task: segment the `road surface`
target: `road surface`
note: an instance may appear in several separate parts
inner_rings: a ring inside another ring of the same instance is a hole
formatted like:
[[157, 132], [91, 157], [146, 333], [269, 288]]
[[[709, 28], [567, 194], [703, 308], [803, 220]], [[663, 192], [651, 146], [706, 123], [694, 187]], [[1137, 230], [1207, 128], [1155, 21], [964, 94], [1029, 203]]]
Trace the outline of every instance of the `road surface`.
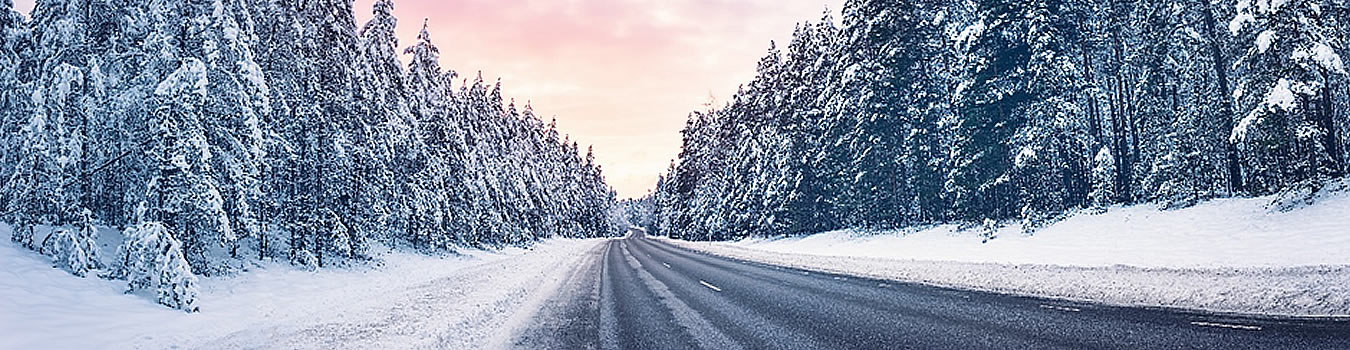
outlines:
[[568, 284], [539, 311], [533, 324], [517, 332], [507, 345], [524, 349], [1082, 349], [1350, 349], [1350, 320], [1263, 318], [1171, 310], [1119, 307], [952, 289], [807, 271], [719, 257], [685, 250], [635, 232], [627, 238], [612, 240], [593, 252], [581, 267], [571, 272]]

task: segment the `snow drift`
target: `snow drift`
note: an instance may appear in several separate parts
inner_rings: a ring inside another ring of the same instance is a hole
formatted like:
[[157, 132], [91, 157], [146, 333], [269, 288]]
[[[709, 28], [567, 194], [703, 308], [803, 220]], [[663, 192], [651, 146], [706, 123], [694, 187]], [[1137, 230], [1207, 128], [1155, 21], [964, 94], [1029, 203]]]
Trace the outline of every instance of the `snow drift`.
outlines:
[[1315, 204], [1284, 211], [1271, 204], [1275, 197], [1215, 200], [1185, 209], [1162, 211], [1154, 205], [1115, 208], [1101, 215], [1079, 214], [1027, 236], [1017, 226], [1000, 228], [997, 238], [982, 244], [982, 233], [947, 225], [918, 230], [881, 232], [835, 231], [800, 238], [758, 239], [716, 243], [673, 241], [682, 246], [724, 256], [816, 270], [964, 288], [1102, 302], [1109, 304], [1200, 309], [1215, 311], [1288, 315], [1350, 315], [1350, 206], [1350, 194], [1340, 192], [1321, 199]]

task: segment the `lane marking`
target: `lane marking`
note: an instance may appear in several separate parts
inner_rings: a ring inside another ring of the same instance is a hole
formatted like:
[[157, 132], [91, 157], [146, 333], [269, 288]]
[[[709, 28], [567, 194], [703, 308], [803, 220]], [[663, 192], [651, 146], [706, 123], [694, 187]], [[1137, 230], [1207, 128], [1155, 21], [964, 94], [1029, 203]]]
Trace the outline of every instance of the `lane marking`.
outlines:
[[723, 290], [705, 281], [700, 280], [699, 283], [706, 287], [718, 292], [722, 291]]
[[1081, 312], [1081, 309], [1076, 308], [1059, 306], [1049, 305], [1038, 305], [1042, 308], [1051, 309], [1060, 311], [1073, 312]]
[[637, 275], [637, 279], [646, 285], [647, 290], [655, 294], [655, 299], [664, 305], [674, 319], [676, 325], [683, 328], [696, 342], [694, 348], [739, 350], [744, 348], [716, 327], [673, 293], [667, 285], [652, 275], [636, 257], [627, 250], [621, 250], [623, 258]]
[[1198, 326], [1223, 328], [1234, 329], [1247, 330], [1258, 331], [1263, 328], [1259, 326], [1232, 324], [1219, 323], [1215, 322], [1191, 321], [1190, 324]]
[[663, 262], [662, 264], [667, 268], [671, 268], [671, 265], [668, 264]]

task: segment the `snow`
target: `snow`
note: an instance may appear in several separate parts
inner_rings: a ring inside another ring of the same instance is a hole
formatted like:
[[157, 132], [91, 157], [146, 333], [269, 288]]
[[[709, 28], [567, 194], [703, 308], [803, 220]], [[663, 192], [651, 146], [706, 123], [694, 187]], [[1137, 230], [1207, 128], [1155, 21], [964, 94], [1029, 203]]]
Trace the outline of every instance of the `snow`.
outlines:
[[194, 58], [188, 58], [183, 60], [179, 68], [172, 73], [157, 86], [155, 90], [155, 94], [161, 96], [166, 96], [183, 93], [193, 93], [199, 95], [205, 95], [205, 89], [208, 83], [205, 65], [200, 61]]
[[1255, 19], [1253, 15], [1249, 13], [1238, 13], [1229, 23], [1229, 30], [1231, 35], [1236, 36], [1242, 32], [1247, 23], [1255, 22]]
[[1267, 93], [1260, 107], [1246, 114], [1232, 131], [1230, 135], [1230, 142], [1238, 142], [1247, 138], [1252, 128], [1261, 121], [1265, 111], [1273, 111], [1277, 108], [1286, 111], [1291, 111], [1298, 107], [1295, 91], [1303, 92], [1311, 88], [1307, 84], [1297, 83], [1291, 83], [1288, 79], [1281, 78], [1276, 83]]
[[1269, 14], [1277, 11], [1289, 2], [1289, 0], [1257, 0], [1257, 3], [1259, 11]]
[[1036, 160], [1038, 154], [1036, 150], [1030, 146], [1023, 146], [1018, 153], [1014, 160], [1015, 166], [1020, 167], [1024, 167], [1028, 162]]
[[[7, 241], [0, 242], [0, 287], [0, 349], [49, 348], [53, 349], [201, 348], [479, 348], [510, 327], [507, 319], [536, 305], [527, 302], [552, 293], [550, 280], [579, 262], [584, 253], [604, 240], [556, 240], [542, 242], [531, 249], [511, 248], [496, 252], [474, 251], [460, 257], [437, 257], [387, 250], [379, 264], [308, 272], [285, 264], [267, 262], [237, 276], [200, 278], [199, 313], [189, 314], [158, 305], [143, 295], [123, 294], [126, 282], [76, 277], [52, 267], [49, 259]], [[0, 232], [7, 236], [9, 228], [0, 223]], [[115, 248], [116, 242], [105, 242], [105, 249]], [[106, 230], [100, 236], [117, 235], [116, 231]]]
[[1281, 78], [1272, 89], [1268, 92], [1264, 102], [1266, 106], [1273, 107], [1277, 107], [1286, 111], [1290, 111], [1296, 107], [1296, 99], [1289, 80]]
[[1295, 51], [1291, 57], [1294, 61], [1311, 60], [1329, 71], [1342, 74], [1346, 74], [1342, 60], [1340, 56], [1334, 52], [1332, 48], [1323, 42], [1317, 42], [1308, 48]]
[[987, 28], [983, 20], [982, 19], [965, 28], [954, 37], [952, 39], [958, 47], [964, 48], [971, 44], [981, 35], [982, 35]]
[[1266, 30], [1259, 33], [1256, 39], [1256, 46], [1259, 53], [1264, 53], [1268, 51], [1275, 37], [1275, 32], [1271, 30]]
[[1291, 315], [1350, 315], [1350, 234], [1350, 218], [1350, 194], [1341, 193], [1327, 196], [1315, 204], [1286, 212], [1268, 208], [1274, 197], [1217, 200], [1175, 211], [1161, 211], [1154, 205], [1114, 208], [1102, 215], [1078, 214], [1027, 237], [1016, 226], [1001, 228], [996, 238], [982, 245], [979, 229], [964, 231], [950, 224], [909, 232], [866, 233], [850, 231], [829, 232], [800, 238], [758, 239], [715, 243], [672, 241], [683, 246], [725, 256], [830, 272], [965, 288], [1085, 300], [1121, 305], [1161, 306], [1234, 312]]

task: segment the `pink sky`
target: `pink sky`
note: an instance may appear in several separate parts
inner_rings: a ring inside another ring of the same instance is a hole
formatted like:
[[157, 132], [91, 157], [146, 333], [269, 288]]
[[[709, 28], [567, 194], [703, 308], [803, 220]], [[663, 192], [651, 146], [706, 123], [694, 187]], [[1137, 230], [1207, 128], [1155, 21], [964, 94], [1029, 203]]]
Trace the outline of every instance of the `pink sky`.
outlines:
[[[502, 77], [506, 95], [523, 104], [528, 99], [542, 118], [556, 115], [561, 129], [583, 144], [592, 144], [608, 180], [622, 198], [645, 195], [680, 149], [680, 130], [688, 113], [705, 105], [712, 97], [725, 102], [740, 84], [753, 77], [756, 60], [764, 54], [771, 39], [785, 44], [796, 22], [819, 19], [825, 6], [837, 12], [844, 0], [395, 0], [395, 14], [399, 19], [400, 45], [411, 45], [424, 18], [429, 19], [434, 43], [441, 48], [442, 64], [468, 78], [481, 69], [486, 80]], [[358, 26], [370, 17], [371, 0], [355, 0]], [[31, 0], [15, 0], [16, 9], [26, 14], [33, 5]]]

